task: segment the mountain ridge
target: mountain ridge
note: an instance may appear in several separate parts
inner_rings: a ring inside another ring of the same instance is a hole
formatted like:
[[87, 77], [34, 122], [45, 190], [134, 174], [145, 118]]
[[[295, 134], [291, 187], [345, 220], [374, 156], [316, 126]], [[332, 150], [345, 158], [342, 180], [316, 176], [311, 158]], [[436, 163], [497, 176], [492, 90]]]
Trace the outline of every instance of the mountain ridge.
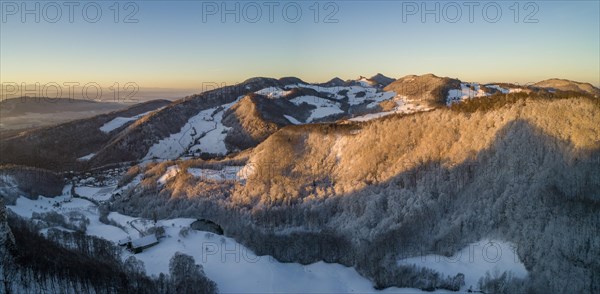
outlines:
[[[589, 234], [577, 235], [576, 245], [551, 243], [547, 238], [571, 228], [570, 214], [579, 213], [583, 230], [590, 233], [597, 225], [594, 210], [600, 200], [593, 191], [600, 186], [593, 176], [600, 173], [596, 160], [600, 155], [600, 130], [596, 124], [600, 119], [597, 105], [584, 98], [545, 101], [525, 101], [494, 110], [469, 114], [444, 109], [402, 116], [392, 116], [359, 124], [343, 125], [333, 123], [290, 126], [279, 130], [252, 150], [245, 165], [253, 171], [245, 174], [245, 184], [196, 180], [183, 173], [169, 181], [156, 196], [137, 189], [113, 204], [124, 214], [146, 215], [146, 204], [161, 208], [155, 212], [164, 217], [178, 217], [199, 214], [222, 225], [227, 235], [233, 236], [259, 254], [272, 255], [280, 260], [307, 263], [323, 260], [354, 266], [380, 288], [394, 285], [404, 287], [428, 287], [408, 277], [419, 276], [411, 270], [394, 266], [394, 257], [401, 253], [411, 256], [435, 253], [449, 256], [467, 243], [491, 236], [518, 244], [518, 254], [532, 274], [529, 286], [542, 292], [585, 291], [594, 287], [593, 271], [597, 264], [592, 257], [600, 248], [596, 243], [583, 252], [577, 249], [586, 244]], [[572, 258], [579, 258], [590, 266], [570, 271], [545, 270], [556, 262], [563, 268], [575, 269]], [[567, 286], [559, 282], [567, 278], [585, 281]], [[151, 183], [162, 173], [154, 171], [147, 183]], [[182, 164], [186, 162], [169, 162], [163, 167]], [[565, 256], [548, 255], [548, 252], [563, 252]], [[517, 225], [510, 221], [513, 217], [523, 221]], [[564, 115], [564, 120], [553, 120], [557, 114]], [[304, 247], [298, 244], [313, 244], [316, 249]], [[186, 211], [175, 209], [184, 202]]]
[[[4, 159], [2, 163], [26, 164], [33, 161], [50, 163], [39, 167], [64, 169], [64, 165], [77, 166], [77, 158], [90, 154], [94, 154], [83, 166], [100, 166], [122, 162], [138, 161], [147, 157], [150, 149], [161, 141], [176, 133], [184, 131], [180, 136], [187, 136], [194, 133], [192, 128], [185, 129], [190, 119], [201, 111], [234, 102], [248, 94], [266, 90], [265, 95], [277, 94], [269, 101], [253, 97], [254, 105], [273, 105], [273, 107], [258, 108], [265, 125], [253, 127], [259, 129], [271, 124], [279, 125], [330, 122], [358, 117], [365, 120], [395, 113], [406, 113], [422, 111], [452, 103], [488, 95], [539, 91], [535, 89], [519, 88], [512, 89], [490, 84], [483, 85], [461, 82], [460, 80], [428, 74], [419, 76], [409, 75], [393, 81], [381, 74], [377, 74], [370, 79], [381, 81], [374, 85], [362, 85], [357, 81], [340, 83], [340, 79], [334, 79], [324, 84], [309, 84], [295, 77], [285, 77], [280, 79], [257, 77], [248, 79], [242, 83], [217, 89], [186, 97], [173, 102], [163, 101], [136, 105], [131, 108], [144, 108], [144, 105], [159, 105], [164, 108], [124, 124], [122, 128], [113, 129], [109, 135], [103, 134], [91, 139], [90, 144], [81, 148], [81, 144], [74, 144], [78, 147], [59, 156], [38, 156], [33, 159], [26, 159], [16, 147], [23, 140], [28, 140], [27, 144], [42, 151], [43, 146], [34, 142], [53, 142], [47, 128], [5, 138], [0, 141], [0, 148], [13, 150], [16, 158]], [[98, 133], [93, 127], [98, 119], [105, 121], [110, 115], [96, 117], [63, 124], [50, 128], [55, 129], [89, 128], [87, 137]], [[237, 141], [232, 133], [227, 139], [230, 149], [221, 150], [221, 155], [251, 147], [259, 142], [245, 143], [236, 147], [232, 142]], [[118, 115], [133, 115], [134, 113], [124, 111]], [[188, 149], [187, 143], [176, 148]], [[182, 151], [168, 157], [181, 156]], [[231, 124], [236, 126], [238, 134], [240, 131], [238, 124]], [[391, 82], [384, 88], [381, 83]], [[590, 94], [583, 90], [578, 90], [583, 94]], [[224, 126], [226, 132], [232, 126]], [[266, 139], [263, 134], [258, 141]], [[272, 134], [271, 130], [263, 133]], [[576, 85], [581, 83], [569, 82]]]

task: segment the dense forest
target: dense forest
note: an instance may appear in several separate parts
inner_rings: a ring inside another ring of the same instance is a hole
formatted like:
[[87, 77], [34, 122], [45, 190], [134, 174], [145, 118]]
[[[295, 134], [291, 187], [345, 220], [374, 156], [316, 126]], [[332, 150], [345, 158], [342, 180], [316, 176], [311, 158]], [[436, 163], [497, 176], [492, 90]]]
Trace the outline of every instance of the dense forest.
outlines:
[[[489, 239], [501, 240], [516, 245], [515, 253], [529, 274], [524, 278], [516, 278], [509, 272], [487, 272], [476, 287], [487, 293], [599, 292], [600, 214], [600, 100], [590, 95], [565, 91], [552, 92], [530, 88], [523, 92], [466, 99], [449, 106], [411, 114], [397, 113], [373, 120], [293, 125], [273, 123], [257, 110], [273, 107], [265, 98], [249, 99], [226, 113], [234, 137], [246, 132], [248, 141], [231, 143], [244, 151], [217, 158], [184, 158], [141, 163], [125, 162], [111, 177], [132, 166], [122, 176], [111, 180], [120, 191], [105, 201], [90, 200], [99, 210], [101, 223], [119, 226], [107, 216], [113, 211], [149, 219], [185, 217], [206, 220], [260, 255], [271, 255], [281, 261], [306, 264], [321, 261], [351, 265], [377, 287], [411, 287], [426, 290], [445, 289], [455, 291], [466, 285], [463, 273], [447, 276], [430, 269], [398, 264], [400, 259], [431, 254], [451, 256], [473, 242]], [[142, 262], [132, 257], [122, 261], [120, 248], [105, 240], [85, 235], [89, 220], [73, 211], [65, 215], [55, 212], [33, 212], [29, 221], [6, 213], [2, 206], [2, 272], [4, 292], [132, 292], [177, 293], [216, 292], [216, 288], [190, 256], [174, 254], [168, 275], [147, 277]], [[20, 194], [33, 198], [60, 195], [66, 183], [81, 179], [105, 183], [102, 168], [70, 178], [78, 172], [55, 173], [44, 169], [18, 166], [5, 166], [0, 169], [0, 195], [12, 206]], [[208, 95], [211, 99], [201, 102], [185, 99], [167, 108], [171, 111], [186, 109], [184, 118], [167, 117], [153, 113], [122, 129], [134, 135], [120, 138], [125, 143], [147, 136], [141, 145], [147, 146], [201, 109], [218, 104], [227, 93], [240, 87], [229, 87]], [[143, 149], [114, 153], [128, 144], [109, 144], [102, 156], [110, 161], [134, 159]], [[423, 89], [435, 106], [438, 92], [459, 81], [425, 76], [440, 83]], [[193, 174], [203, 170], [235, 172], [231, 178], [218, 178]], [[284, 82], [259, 79], [249, 81], [253, 89]], [[158, 130], [151, 126], [168, 121], [166, 129]], [[80, 197], [71, 186], [72, 196]]]
[[166, 217], [188, 216], [213, 220], [223, 227], [226, 235], [232, 236], [259, 254], [270, 254], [283, 261], [309, 263], [321, 260], [355, 266], [360, 273], [372, 279], [377, 287], [389, 286], [451, 289], [459, 277], [442, 277], [435, 273], [423, 274], [422, 269], [397, 266], [398, 258], [432, 253], [450, 256], [469, 243], [488, 238], [510, 241], [518, 246], [516, 252], [530, 273], [526, 280], [515, 279], [508, 273], [491, 274], [482, 281], [482, 288], [507, 293], [528, 291], [539, 293], [562, 292], [599, 292], [600, 264], [595, 256], [600, 256], [600, 217], [597, 212], [600, 207], [600, 128], [600, 113], [598, 104], [587, 98], [523, 99], [496, 108], [470, 112], [459, 112], [444, 109], [411, 115], [399, 115], [359, 124], [322, 124], [283, 128], [242, 158], [253, 169], [245, 182], [198, 180], [183, 172], [163, 186], [157, 184], [157, 178], [171, 165], [187, 165], [185, 161], [165, 162], [136, 169], [142, 180], [114, 202], [111, 208], [127, 214]]
[[117, 247], [110, 241], [85, 235], [80, 232], [73, 233], [55, 229], [49, 230], [46, 236], [39, 234], [39, 228], [31, 222], [7, 213], [4, 204], [0, 203], [0, 275], [2, 279], [0, 293], [216, 293], [216, 285], [205, 276], [201, 266], [196, 265], [192, 257], [178, 253], [171, 259], [169, 276], [161, 274], [158, 278], [146, 276], [143, 263], [132, 256], [123, 262], [120, 255], [122, 249]]

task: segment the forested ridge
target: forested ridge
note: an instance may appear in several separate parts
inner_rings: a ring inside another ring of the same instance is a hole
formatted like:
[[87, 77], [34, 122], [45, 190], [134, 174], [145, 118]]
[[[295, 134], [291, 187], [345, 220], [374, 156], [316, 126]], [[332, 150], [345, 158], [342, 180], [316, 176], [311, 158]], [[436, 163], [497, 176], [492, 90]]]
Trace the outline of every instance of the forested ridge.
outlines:
[[402, 257], [435, 253], [450, 256], [468, 243], [487, 238], [504, 240], [517, 244], [517, 252], [530, 274], [526, 280], [513, 279], [508, 276], [491, 277], [488, 281], [495, 292], [596, 292], [600, 290], [599, 265], [596, 256], [600, 256], [600, 194], [600, 111], [597, 103], [590, 98], [567, 98], [563, 99], [523, 99], [493, 109], [465, 112], [443, 109], [410, 115], [399, 115], [357, 124], [320, 124], [284, 127], [239, 159], [253, 168], [246, 182], [198, 180], [183, 172], [164, 186], [157, 186], [156, 179], [170, 165], [187, 165], [185, 161], [167, 162], [138, 170], [144, 180], [113, 204], [113, 208], [128, 214], [201, 217], [217, 221], [224, 231], [260, 254], [270, 254], [281, 260], [308, 263], [322, 260], [355, 266], [359, 272], [372, 279], [377, 287], [451, 288], [447, 279], [431, 274], [420, 275], [417, 269], [396, 266], [396, 260]]
[[[494, 239], [515, 244], [515, 253], [529, 274], [524, 278], [516, 278], [508, 272], [488, 273], [477, 288], [487, 293], [594, 293], [600, 291], [599, 275], [600, 237], [600, 100], [590, 95], [565, 91], [555, 92], [530, 88], [523, 92], [467, 99], [447, 107], [438, 105], [436, 93], [446, 91], [445, 84], [457, 82], [445, 79], [425, 90], [436, 109], [414, 113], [397, 113], [361, 122], [349, 120], [291, 125], [283, 117], [265, 119], [265, 113], [278, 112], [281, 106], [260, 95], [228, 111], [227, 124], [234, 128], [224, 142], [246, 150], [220, 157], [183, 157], [139, 164], [109, 172], [119, 192], [93, 204], [98, 205], [102, 223], [113, 224], [107, 217], [111, 211], [148, 219], [186, 217], [207, 220], [259, 255], [271, 255], [281, 261], [306, 264], [323, 261], [352, 266], [378, 288], [396, 287], [457, 290], [463, 286], [464, 275], [445, 276], [433, 270], [398, 263], [400, 259], [431, 254], [451, 256], [473, 242]], [[141, 262], [134, 258], [121, 262], [119, 249], [106, 240], [84, 235], [86, 223], [68, 223], [58, 212], [32, 213], [31, 223], [12, 215], [2, 225], [2, 274], [5, 292], [29, 291], [100, 292], [182, 293], [199, 291], [190, 284], [200, 284], [207, 293], [217, 289], [190, 256], [175, 254], [168, 275], [148, 277]], [[50, 197], [64, 193], [64, 185], [75, 180], [104, 186], [105, 176], [101, 169], [90, 173], [56, 173], [37, 168], [6, 165], [0, 172], [0, 193], [13, 206], [20, 194], [36, 200], [39, 194]], [[132, 152], [108, 152], [128, 148], [125, 142], [144, 138], [144, 147], [184, 122], [184, 118], [163, 117], [154, 112], [123, 128], [101, 152], [112, 161], [130, 159]], [[221, 101], [219, 94], [229, 94], [242, 86], [215, 91], [208, 101], [184, 100], [169, 106], [171, 112], [187, 105], [186, 117]], [[246, 81], [256, 89], [286, 81], [258, 79]], [[41, 235], [41, 221], [73, 232], [51, 229]], [[258, 114], [257, 108], [277, 109]], [[153, 128], [165, 122], [165, 129]]]

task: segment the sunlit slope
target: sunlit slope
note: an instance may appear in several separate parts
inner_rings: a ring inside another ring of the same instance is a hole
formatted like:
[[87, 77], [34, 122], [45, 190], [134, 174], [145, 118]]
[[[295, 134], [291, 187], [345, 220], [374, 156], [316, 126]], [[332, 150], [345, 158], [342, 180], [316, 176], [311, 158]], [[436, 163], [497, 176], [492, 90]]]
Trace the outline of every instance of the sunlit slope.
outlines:
[[[255, 183], [244, 187], [236, 200], [246, 203], [281, 201], [296, 201], [303, 198], [328, 197], [352, 192], [373, 184], [383, 183], [397, 175], [431, 162], [437, 162], [441, 166], [447, 168], [470, 161], [476, 161], [478, 154], [487, 149], [502, 148], [494, 145], [501, 141], [513, 142], [515, 146], [524, 145], [532, 138], [521, 137], [515, 128], [515, 121], [525, 123], [534, 129], [564, 144], [556, 147], [570, 161], [579, 156], [588, 156], [594, 150], [600, 149], [600, 112], [598, 106], [586, 99], [567, 99], [552, 101], [523, 101], [489, 112], [464, 113], [441, 109], [431, 112], [405, 116], [395, 116], [360, 124], [337, 125], [333, 124], [287, 127], [274, 134], [254, 150], [249, 163], [256, 171], [248, 180]], [[536, 150], [517, 149], [505, 151], [515, 154], [535, 154]]]

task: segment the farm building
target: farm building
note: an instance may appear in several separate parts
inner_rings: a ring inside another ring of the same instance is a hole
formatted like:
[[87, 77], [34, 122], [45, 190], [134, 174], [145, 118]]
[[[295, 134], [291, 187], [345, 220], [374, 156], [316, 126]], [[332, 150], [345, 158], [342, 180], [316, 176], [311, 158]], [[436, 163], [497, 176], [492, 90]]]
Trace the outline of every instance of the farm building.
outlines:
[[131, 238], [129, 237], [122, 239], [118, 241], [118, 245], [121, 246], [128, 246], [129, 248], [131, 242]]
[[154, 234], [152, 234], [138, 239], [132, 240], [128, 243], [127, 244], [128, 249], [134, 253], [141, 253], [143, 250], [153, 246], [159, 243], [158, 240]]

